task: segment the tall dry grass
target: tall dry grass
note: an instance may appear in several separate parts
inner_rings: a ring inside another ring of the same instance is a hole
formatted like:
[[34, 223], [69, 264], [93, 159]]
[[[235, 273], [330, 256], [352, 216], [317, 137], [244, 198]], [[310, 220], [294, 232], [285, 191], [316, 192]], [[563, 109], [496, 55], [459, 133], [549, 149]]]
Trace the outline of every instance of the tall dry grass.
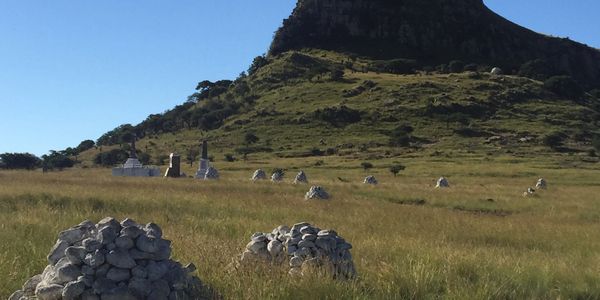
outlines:
[[[291, 185], [292, 171], [287, 174], [288, 183], [250, 182], [251, 171], [259, 164], [241, 163], [223, 165], [219, 182], [203, 182], [190, 179], [171, 180], [158, 178], [112, 178], [108, 170], [88, 169], [72, 170], [60, 173], [0, 172], [0, 298], [5, 298], [29, 277], [41, 271], [46, 263], [45, 258], [59, 231], [87, 219], [96, 221], [106, 216], [159, 223], [173, 244], [175, 257], [184, 262], [194, 262], [198, 267], [198, 275], [215, 296], [231, 299], [287, 298], [296, 299], [594, 299], [600, 298], [600, 196], [599, 173], [594, 170], [560, 169], [531, 164], [437, 162], [427, 161], [413, 162], [402, 175], [394, 178], [384, 169], [372, 169], [382, 184], [376, 187], [365, 186], [359, 183], [367, 173], [340, 162], [327, 168], [310, 168], [306, 169], [310, 182], [323, 185], [334, 198], [329, 201], [304, 201], [303, 196], [309, 187]], [[305, 220], [323, 228], [332, 228], [354, 245], [352, 252], [360, 277], [354, 282], [336, 282], [321, 278], [289, 278], [282, 270], [265, 268], [234, 270], [229, 266], [242, 251], [251, 234], [257, 231], [268, 231], [281, 224], [291, 224]], [[549, 178], [550, 188], [536, 197], [522, 198], [522, 191], [534, 184], [539, 175]], [[433, 189], [434, 182], [439, 173], [449, 177], [452, 187], [443, 191]], [[302, 162], [290, 160], [279, 164], [302, 166]], [[340, 182], [337, 177], [348, 179], [350, 183]]]

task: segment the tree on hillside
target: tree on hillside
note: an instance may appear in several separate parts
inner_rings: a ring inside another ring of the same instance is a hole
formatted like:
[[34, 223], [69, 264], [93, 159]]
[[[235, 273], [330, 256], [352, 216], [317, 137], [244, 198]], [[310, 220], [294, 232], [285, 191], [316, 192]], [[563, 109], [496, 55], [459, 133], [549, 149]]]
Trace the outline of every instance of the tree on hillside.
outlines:
[[393, 130], [391, 131], [389, 140], [389, 144], [392, 146], [402, 147], [406, 147], [410, 146], [411, 137], [411, 133], [415, 130], [412, 126], [408, 125], [405, 124], [397, 127]]
[[68, 154], [63, 151], [50, 151], [50, 154], [44, 155], [42, 157], [42, 165], [44, 169], [49, 170], [53, 170], [55, 169], [62, 170], [66, 168], [70, 168], [74, 166], [74, 161], [70, 159]]
[[187, 152], [186, 155], [186, 160], [188, 164], [189, 162], [190, 167], [191, 167], [200, 153], [197, 147], [190, 147]]
[[269, 60], [265, 57], [267, 56], [263, 54], [263, 55], [255, 57], [253, 60], [253, 61], [248, 70], [248, 75], [252, 75], [265, 65], [269, 64]]
[[583, 89], [579, 85], [572, 77], [568, 76], [554, 76], [547, 79], [544, 83], [544, 88], [560, 96], [576, 99], [580, 98], [583, 94]]
[[390, 172], [396, 177], [398, 173], [406, 169], [406, 167], [402, 165], [398, 164], [396, 165], [394, 165], [389, 168]]
[[372, 168], [374, 167], [372, 163], [368, 162], [363, 162], [362, 161], [361, 166], [365, 171], [367, 171]]
[[6, 169], [22, 169], [33, 170], [41, 165], [41, 160], [36, 156], [32, 154], [28, 153], [4, 153], [0, 154], [0, 158], [1, 164]]
[[250, 145], [254, 144], [260, 140], [253, 132], [249, 132], [244, 135], [244, 143], [246, 146], [250, 146]]
[[76, 151], [79, 153], [83, 152], [92, 148], [95, 147], [95, 142], [92, 140], [84, 140], [76, 147]]

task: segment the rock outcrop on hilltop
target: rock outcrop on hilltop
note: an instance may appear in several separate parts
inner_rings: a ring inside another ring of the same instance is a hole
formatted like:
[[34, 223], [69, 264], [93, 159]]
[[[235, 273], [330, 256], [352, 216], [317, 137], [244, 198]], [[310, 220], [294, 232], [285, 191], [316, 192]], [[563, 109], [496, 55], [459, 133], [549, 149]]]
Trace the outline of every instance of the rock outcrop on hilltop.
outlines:
[[352, 53], [378, 59], [408, 58], [417, 60], [423, 64], [447, 63], [454, 60], [498, 66], [507, 71], [515, 70], [525, 63], [542, 58], [557, 73], [570, 75], [588, 88], [600, 86], [600, 51], [574, 41], [542, 35], [515, 24], [498, 15], [485, 6], [482, 0], [299, 0], [292, 14], [277, 32], [270, 50], [270, 54], [277, 54], [290, 50], [314, 48]]

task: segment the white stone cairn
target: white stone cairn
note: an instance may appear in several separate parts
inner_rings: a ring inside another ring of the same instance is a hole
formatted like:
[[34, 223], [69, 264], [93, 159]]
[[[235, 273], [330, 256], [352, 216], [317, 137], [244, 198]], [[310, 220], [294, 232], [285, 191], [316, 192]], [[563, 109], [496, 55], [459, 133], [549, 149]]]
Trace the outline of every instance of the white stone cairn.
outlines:
[[547, 189], [547, 182], [544, 178], [540, 178], [537, 182], [535, 188], [538, 189], [544, 190]]
[[279, 182], [283, 181], [284, 175], [285, 174], [281, 171], [277, 171], [272, 174], [271, 179], [272, 182]]
[[211, 166], [206, 171], [204, 177], [205, 180], [215, 180], [219, 179], [219, 175], [218, 170]]
[[316, 273], [328, 275], [335, 279], [356, 279], [356, 272], [350, 251], [353, 247], [333, 230], [323, 230], [308, 223], [304, 222], [293, 225], [291, 229], [287, 226], [279, 226], [269, 233], [255, 233], [252, 237], [241, 257], [241, 265], [249, 265], [260, 263], [269, 263], [273, 265], [289, 265], [289, 275], [304, 275], [308, 273]]
[[105, 218], [96, 224], [86, 221], [59, 233], [57, 241], [47, 257], [49, 263], [41, 274], [36, 275], [26, 281], [22, 288], [9, 297], [10, 300], [117, 299], [208, 299], [201, 296], [201, 281], [191, 274], [197, 269], [192, 263], [184, 267], [180, 263], [170, 259], [171, 253], [171, 241], [162, 238], [162, 229], [154, 223], [142, 225], [129, 219], [119, 222], [112, 218]]
[[378, 182], [374, 176], [367, 176], [364, 180], [363, 184], [377, 185], [378, 183]]
[[307, 184], [308, 182], [307, 176], [306, 175], [304, 171], [300, 171], [296, 176], [293, 182], [295, 184]]
[[308, 192], [306, 193], [305, 198], [306, 200], [315, 199], [322, 200], [326, 200], [330, 198], [329, 194], [325, 191], [325, 189], [320, 186], [312, 186]]
[[449, 188], [450, 186], [448, 180], [444, 177], [440, 177], [442, 178], [439, 178], [436, 184], [436, 188]]
[[497, 76], [502, 75], [503, 75], [503, 70], [498, 67], [494, 67], [491, 71], [490, 74]]
[[261, 169], [257, 169], [253, 174], [251, 180], [255, 181], [262, 180], [266, 180], [267, 178], [266, 173]]

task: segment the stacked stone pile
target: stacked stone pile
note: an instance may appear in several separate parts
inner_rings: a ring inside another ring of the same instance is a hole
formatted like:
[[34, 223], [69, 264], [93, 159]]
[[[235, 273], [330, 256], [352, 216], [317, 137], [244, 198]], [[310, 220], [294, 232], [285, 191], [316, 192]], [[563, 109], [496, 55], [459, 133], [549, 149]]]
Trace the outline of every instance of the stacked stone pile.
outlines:
[[284, 175], [285, 174], [281, 171], [277, 171], [272, 174], [271, 179], [272, 182], [279, 182], [283, 181]]
[[449, 188], [450, 186], [448, 180], [444, 177], [442, 177], [438, 179], [436, 186], [436, 188]]
[[541, 178], [537, 181], [536, 185], [536, 189], [543, 190], [547, 189], [547, 183], [545, 179], [543, 178]]
[[250, 264], [258, 262], [265, 262], [278, 265], [284, 263], [289, 265], [289, 275], [300, 275], [315, 272], [328, 274], [337, 279], [351, 279], [356, 277], [356, 272], [350, 251], [353, 247], [333, 230], [323, 230], [308, 223], [303, 222], [294, 225], [291, 229], [287, 226], [279, 226], [270, 233], [254, 233], [241, 258], [241, 264]]
[[25, 283], [21, 290], [14, 293], [8, 300], [40, 300], [81, 299], [86, 300], [103, 299], [201, 299], [200, 291], [201, 283], [199, 279], [191, 274], [197, 269], [192, 263], [184, 267], [178, 262], [169, 259], [171, 252], [171, 242], [162, 238], [162, 229], [154, 223], [140, 225], [128, 218], [120, 223], [112, 218], [105, 218], [97, 224], [87, 221], [61, 232], [56, 243], [47, 257], [49, 264], [41, 274], [34, 276]]
[[264, 180], [267, 178], [266, 175], [266, 173], [261, 169], [259, 169], [255, 171], [252, 177], [252, 179], [253, 181]]
[[219, 175], [218, 170], [211, 166], [207, 169], [205, 174], [204, 177], [205, 180], [215, 180], [219, 179]]
[[377, 185], [378, 183], [378, 182], [374, 176], [367, 176], [364, 180], [363, 184]]
[[304, 171], [300, 171], [296, 176], [293, 182], [295, 184], [307, 184], [308, 182], [307, 176], [306, 175]]
[[325, 200], [329, 199], [329, 195], [325, 190], [325, 189], [319, 186], [312, 186], [308, 192], [306, 193], [305, 198], [306, 200], [315, 199]]

